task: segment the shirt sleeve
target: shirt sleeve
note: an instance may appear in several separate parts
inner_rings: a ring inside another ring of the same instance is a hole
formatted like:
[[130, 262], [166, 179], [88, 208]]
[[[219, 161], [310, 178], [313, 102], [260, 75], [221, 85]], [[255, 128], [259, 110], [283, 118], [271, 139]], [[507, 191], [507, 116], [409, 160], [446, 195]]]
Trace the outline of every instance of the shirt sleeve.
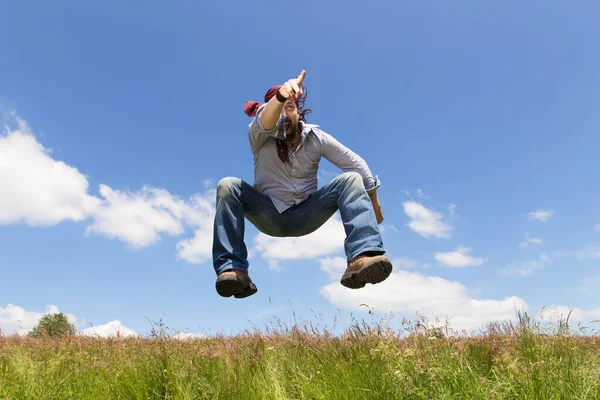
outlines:
[[342, 144], [332, 136], [320, 130], [320, 132], [323, 156], [329, 161], [345, 172], [358, 172], [363, 178], [364, 185], [367, 192], [371, 192], [377, 189], [381, 185], [379, 178], [371, 173], [370, 169], [365, 161], [358, 155]]
[[248, 137], [253, 154], [261, 148], [269, 137], [272, 137], [280, 139], [285, 139], [285, 133], [283, 129], [283, 117], [280, 116], [280, 118], [272, 129], [265, 129], [260, 120], [260, 116], [266, 105], [267, 104], [262, 104], [259, 108], [254, 118], [248, 127]]

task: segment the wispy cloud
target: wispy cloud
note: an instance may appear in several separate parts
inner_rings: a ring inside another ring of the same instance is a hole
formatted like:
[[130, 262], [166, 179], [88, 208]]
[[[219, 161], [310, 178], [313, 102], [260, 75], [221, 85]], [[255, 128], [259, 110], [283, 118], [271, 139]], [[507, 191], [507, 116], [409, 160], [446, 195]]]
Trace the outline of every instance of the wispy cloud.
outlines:
[[577, 291], [580, 291], [587, 296], [593, 298], [597, 298], [600, 294], [600, 273], [595, 275], [588, 275], [581, 279], [579, 284], [578, 284], [573, 288]]
[[577, 257], [581, 260], [585, 260], [600, 259], [600, 245], [591, 245], [593, 246], [589, 246], [582, 249], [577, 252]]
[[395, 225], [380, 224], [379, 227], [381, 234], [385, 235], [388, 234], [388, 230], [398, 233], [399, 232], [398, 228], [395, 227]]
[[506, 277], [521, 277], [528, 276], [551, 265], [559, 259], [564, 257], [566, 253], [560, 252], [554, 252], [550, 254], [542, 253], [537, 259], [521, 261], [516, 261], [510, 264], [506, 267], [499, 270], [499, 275]]
[[454, 204], [450, 204], [448, 207], [449, 209], [449, 213], [451, 217], [455, 215], [455, 211], [457, 207], [458, 206]]
[[466, 247], [458, 247], [456, 251], [443, 253], [439, 252], [435, 254], [435, 259], [442, 265], [452, 267], [464, 267], [479, 266], [484, 264], [485, 260], [484, 258], [478, 258], [472, 257], [468, 255], [472, 250], [472, 248]]
[[408, 225], [413, 230], [425, 238], [435, 237], [442, 238], [450, 238], [452, 229], [444, 220], [444, 216], [441, 213], [430, 210], [418, 202], [408, 201], [403, 203], [404, 210], [406, 214], [411, 220]]
[[345, 258], [341, 257], [329, 257], [320, 259], [320, 269], [328, 274], [330, 278], [335, 280], [341, 278], [347, 267], [347, 262]]
[[531, 221], [535, 220], [543, 222], [547, 222], [553, 216], [555, 212], [552, 210], [548, 209], [548, 210], [539, 209], [537, 210], [529, 213], [529, 220]]
[[269, 259], [267, 260], [268, 264], [267, 265], [270, 270], [277, 271], [282, 271], [283, 269], [279, 262], [281, 260], [277, 259]]
[[412, 269], [417, 268], [417, 263], [414, 261], [404, 257], [400, 258], [395, 258], [391, 260], [394, 269]]
[[539, 245], [543, 244], [543, 240], [540, 238], [530, 236], [528, 233], [525, 236], [525, 237], [524, 241], [519, 244], [519, 247], [527, 247], [531, 245]]

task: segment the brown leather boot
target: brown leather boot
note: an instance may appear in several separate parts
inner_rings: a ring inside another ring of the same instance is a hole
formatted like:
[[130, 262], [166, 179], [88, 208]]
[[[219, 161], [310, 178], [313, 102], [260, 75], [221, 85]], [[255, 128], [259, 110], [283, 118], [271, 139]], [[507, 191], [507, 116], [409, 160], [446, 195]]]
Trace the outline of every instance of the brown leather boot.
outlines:
[[244, 298], [252, 295], [257, 292], [257, 288], [250, 278], [248, 274], [242, 272], [237, 270], [228, 270], [219, 275], [216, 281], [216, 290], [218, 294], [224, 297], [231, 297], [232, 295], [236, 298]]
[[367, 252], [358, 256], [349, 262], [346, 270], [341, 279], [341, 284], [346, 287], [353, 289], [363, 288], [368, 283], [375, 284], [384, 281], [391, 274], [393, 267], [391, 261], [386, 257], [382, 255], [371, 255]]

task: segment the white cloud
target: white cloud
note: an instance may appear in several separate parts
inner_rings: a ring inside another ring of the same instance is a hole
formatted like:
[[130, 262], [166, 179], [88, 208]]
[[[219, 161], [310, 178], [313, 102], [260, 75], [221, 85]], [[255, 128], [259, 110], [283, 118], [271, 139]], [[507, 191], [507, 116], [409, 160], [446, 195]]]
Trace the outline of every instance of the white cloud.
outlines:
[[529, 220], [537, 220], [542, 222], [546, 222], [554, 215], [554, 211], [552, 210], [544, 210], [540, 209], [529, 213]]
[[426, 238], [432, 237], [447, 238], [451, 237], [451, 227], [443, 221], [444, 217], [441, 213], [430, 210], [421, 204], [413, 201], [408, 201], [403, 203], [405, 214], [411, 218], [411, 220], [408, 226], [417, 233]]
[[210, 259], [212, 250], [213, 235], [212, 226], [208, 225], [204, 225], [203, 227], [195, 230], [194, 237], [182, 240], [177, 243], [177, 254], [178, 258], [182, 259], [195, 264], [200, 264]]
[[197, 333], [180, 332], [173, 336], [173, 338], [181, 340], [187, 340], [202, 339], [207, 337], [206, 335]]
[[600, 319], [600, 308], [587, 310], [576, 307], [572, 307], [561, 305], [552, 305], [539, 311], [535, 317], [538, 321], [544, 320], [555, 324], [561, 321], [566, 321], [568, 316], [569, 325], [573, 327], [577, 326], [577, 323], [591, 320]]
[[443, 253], [439, 252], [435, 254], [435, 258], [440, 264], [451, 267], [463, 267], [478, 266], [482, 265], [485, 261], [485, 259], [472, 257], [468, 255], [472, 250], [472, 248], [466, 247], [458, 247], [455, 252], [449, 252]]
[[526, 234], [525, 239], [523, 242], [521, 242], [519, 246], [522, 247], [527, 247], [530, 245], [539, 245], [543, 244], [543, 240], [541, 238], [533, 237], [532, 237], [528, 234]]
[[253, 252], [260, 253], [264, 259], [277, 261], [282, 260], [313, 258], [328, 255], [343, 250], [345, 237], [345, 233], [342, 222], [337, 213], [318, 229], [312, 233], [301, 237], [273, 237], [260, 233], [254, 238], [254, 245]]
[[194, 237], [180, 240], [176, 245], [177, 257], [196, 264], [204, 262], [212, 257], [212, 243], [215, 208], [214, 204], [215, 193], [214, 189], [207, 190], [204, 194], [196, 194], [186, 201], [172, 194], [166, 190], [147, 186], [136, 192], [122, 192], [111, 188], [105, 185], [100, 185], [100, 192], [104, 198], [104, 202], [97, 210], [94, 216], [94, 222], [86, 228], [86, 233], [100, 234], [112, 238], [117, 238], [129, 244], [136, 249], [150, 246], [161, 240], [161, 234], [176, 236], [183, 234], [185, 225], [194, 228]]
[[86, 233], [100, 234], [112, 238], [117, 238], [131, 245], [135, 248], [143, 248], [154, 244], [160, 240], [162, 234], [174, 236], [181, 235], [184, 231], [184, 225], [195, 228], [194, 237], [181, 240], [176, 244], [178, 257], [192, 263], [202, 263], [211, 257], [213, 224], [215, 211], [214, 202], [214, 190], [209, 190], [202, 195], [196, 194], [186, 201], [172, 194], [166, 190], [147, 186], [136, 192], [123, 192], [112, 189], [105, 185], [100, 185], [100, 193], [105, 199], [103, 204], [97, 210], [94, 216], [94, 223], [87, 227]]
[[[34, 328], [42, 317], [47, 314], [59, 313], [59, 309], [54, 305], [48, 305], [45, 312], [27, 311], [21, 307], [9, 303], [6, 308], [0, 307], [0, 329], [4, 334], [11, 335], [13, 334], [24, 335]], [[69, 322], [75, 325], [82, 323], [84, 321], [79, 321], [74, 315], [65, 313]]]
[[[527, 311], [527, 304], [517, 296], [507, 297], [500, 300], [486, 299], [482, 300], [473, 298], [466, 287], [457, 282], [452, 282], [435, 276], [429, 277], [416, 272], [400, 270], [392, 273], [388, 279], [376, 285], [368, 285], [358, 290], [347, 289], [338, 282], [333, 283], [321, 288], [320, 292], [331, 303], [339, 307], [352, 310], [363, 310], [360, 304], [366, 304], [381, 312], [389, 312], [409, 314], [419, 313], [432, 321], [439, 317], [443, 321], [447, 315], [450, 322], [450, 327], [455, 330], [472, 330], [480, 328], [489, 322], [511, 320], [515, 315], [516, 310]], [[343, 265], [343, 258], [329, 259], [326, 263], [329, 270], [336, 271], [335, 278], [339, 279], [338, 274]], [[334, 265], [337, 260], [338, 266]]]
[[340, 257], [330, 257], [326, 258], [320, 259], [320, 266], [321, 270], [327, 272], [332, 279], [341, 279], [341, 277], [344, 273], [347, 267], [347, 262], [346, 258]]
[[215, 189], [207, 190], [204, 195], [197, 195], [192, 198], [188, 204], [187, 213], [185, 217], [187, 224], [195, 227], [194, 237], [190, 239], [184, 239], [177, 243], [177, 253], [178, 257], [192, 263], [199, 264], [212, 258], [213, 230], [215, 211]]
[[427, 197], [424, 193], [422, 189], [418, 188], [420, 189], [417, 189], [417, 197], [421, 198], [422, 199], [427, 199]]
[[91, 215], [99, 204], [100, 200], [87, 194], [88, 184], [86, 177], [77, 170], [61, 161], [57, 161], [50, 157], [51, 151], [40, 144], [33, 135], [26, 122], [13, 116], [19, 128], [12, 130], [5, 124], [0, 135], [0, 185], [3, 193], [0, 197], [0, 226], [23, 221], [32, 226], [51, 226], [67, 220], [80, 221]]
[[561, 252], [555, 252], [550, 255], [543, 253], [538, 257], [540, 258], [534, 260], [518, 261], [512, 263], [499, 271], [501, 276], [508, 277], [522, 277], [530, 275], [551, 265], [556, 261], [564, 256], [565, 254]]
[[101, 207], [95, 212], [95, 221], [87, 227], [86, 233], [101, 234], [110, 238], [117, 238], [132, 245], [135, 249], [149, 246], [160, 240], [160, 234], [178, 235], [183, 233], [183, 227], [180, 221], [171, 211], [168, 204], [164, 204], [161, 200], [174, 201], [167, 192], [163, 190], [146, 187], [136, 193], [124, 192], [112, 189], [105, 185], [100, 185], [100, 193], [106, 199]]
[[394, 268], [407, 269], [411, 269], [416, 268], [417, 264], [413, 261], [407, 258], [395, 258], [391, 260], [391, 261]]
[[[88, 180], [75, 168], [50, 157], [50, 151], [38, 142], [25, 122], [13, 114], [8, 117], [18, 128], [12, 129], [1, 119], [2, 126], [0, 136], [0, 185], [4, 193], [0, 198], [0, 225], [24, 221], [32, 226], [53, 225], [65, 220], [80, 221], [87, 219], [92, 220], [86, 229], [86, 234], [96, 234], [118, 239], [138, 249], [153, 245], [161, 239], [161, 235], [180, 235], [184, 233], [184, 225], [194, 228], [194, 237], [181, 240], [177, 245], [177, 257], [193, 263], [201, 263], [211, 258], [215, 189], [210, 189], [185, 201], [163, 189], [146, 186], [136, 192], [121, 191], [104, 184], [99, 185], [100, 198], [88, 194]], [[213, 185], [213, 181], [208, 180], [203, 183], [206, 190]]]
[[79, 333], [82, 335], [88, 336], [107, 337], [114, 337], [118, 336], [123, 337], [132, 336], [136, 336], [136, 332], [126, 327], [118, 320], [115, 320], [103, 325], [95, 326], [84, 329]]

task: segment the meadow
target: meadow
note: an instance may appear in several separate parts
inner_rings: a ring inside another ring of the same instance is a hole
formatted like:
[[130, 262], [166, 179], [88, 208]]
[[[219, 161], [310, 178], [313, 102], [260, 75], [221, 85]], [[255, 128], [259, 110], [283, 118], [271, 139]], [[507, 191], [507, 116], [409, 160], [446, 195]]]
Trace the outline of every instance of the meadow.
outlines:
[[448, 327], [431, 325], [423, 317], [414, 322], [403, 320], [401, 329], [393, 331], [384, 322], [355, 321], [340, 333], [333, 334], [331, 330], [305, 321], [287, 324], [276, 321], [263, 329], [255, 328], [236, 335], [180, 339], [160, 321], [152, 324], [151, 332], [145, 337], [94, 338], [77, 335], [60, 338], [50, 337], [35, 338], [13, 335], [0, 337], [0, 399], [31, 400], [52, 399], [242, 399], [548, 399], [600, 399], [600, 338], [595, 331], [585, 327], [571, 328], [566, 319], [552, 325], [535, 322], [526, 314], [518, 314], [515, 323], [491, 323], [477, 334], [464, 335], [449, 331]]

